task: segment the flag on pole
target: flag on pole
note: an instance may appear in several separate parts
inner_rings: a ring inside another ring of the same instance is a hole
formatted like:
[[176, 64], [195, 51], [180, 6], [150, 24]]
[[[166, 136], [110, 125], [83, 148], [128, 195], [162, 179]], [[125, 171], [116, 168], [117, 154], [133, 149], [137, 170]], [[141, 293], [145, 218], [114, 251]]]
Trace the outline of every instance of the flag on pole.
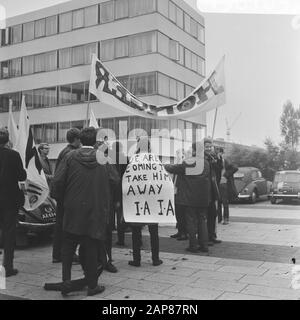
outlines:
[[16, 149], [19, 152], [25, 169], [27, 173], [27, 180], [24, 187], [25, 195], [25, 202], [24, 206], [25, 210], [29, 211], [34, 210], [42, 204], [46, 199], [49, 193], [49, 188], [46, 179], [39, 157], [37, 149], [35, 145], [31, 129], [30, 128], [30, 124], [25, 102], [25, 96], [23, 96], [22, 101], [19, 124], [19, 132], [15, 150]]
[[17, 141], [18, 135], [18, 129], [15, 122], [13, 115], [12, 109], [12, 105], [13, 103], [11, 99], [9, 101], [9, 113], [8, 124], [8, 128], [10, 140], [12, 144], [14, 149], [15, 149]]
[[226, 100], [225, 93], [225, 75], [224, 71], [225, 55], [221, 60], [217, 66], [193, 91], [193, 92], [182, 100], [171, 105], [157, 106], [146, 103], [136, 97], [126, 89], [97, 57], [93, 55], [90, 80], [89, 92], [93, 94], [103, 103], [133, 115], [151, 118], [167, 118], [189, 119], [200, 114], [214, 109], [224, 104]]
[[96, 129], [100, 128], [99, 127], [99, 126], [94, 113], [92, 109], [91, 110], [90, 114], [89, 127], [94, 127]]

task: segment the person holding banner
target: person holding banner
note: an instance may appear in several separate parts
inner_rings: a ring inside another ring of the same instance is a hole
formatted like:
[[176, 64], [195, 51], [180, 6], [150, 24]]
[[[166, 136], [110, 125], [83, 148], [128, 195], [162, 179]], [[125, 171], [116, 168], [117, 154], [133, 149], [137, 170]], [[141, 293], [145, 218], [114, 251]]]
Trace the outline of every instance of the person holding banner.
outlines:
[[[202, 252], [208, 252], [207, 212], [210, 199], [209, 189], [210, 185], [209, 179], [210, 171], [208, 160], [203, 160], [203, 155], [197, 154], [195, 153], [203, 152], [203, 146], [201, 142], [192, 144], [192, 157], [184, 160], [182, 164], [170, 165], [165, 165], [165, 169], [169, 172], [178, 175], [177, 182], [176, 207], [180, 206], [181, 210], [181, 214], [185, 214], [187, 225], [187, 229], [189, 237], [189, 246], [186, 250], [193, 253]], [[201, 172], [195, 172], [195, 174], [189, 174], [187, 170], [189, 168], [196, 168], [197, 163], [203, 163], [203, 167]]]
[[0, 219], [2, 232], [4, 252], [3, 266], [5, 270], [6, 277], [15, 276], [19, 271], [13, 267], [14, 251], [16, 232], [17, 217], [18, 209], [23, 206], [25, 201], [23, 192], [20, 189], [18, 183], [26, 180], [27, 176], [26, 172], [24, 169], [21, 158], [18, 152], [12, 150], [8, 147], [9, 139], [9, 132], [5, 129], [0, 129]]
[[40, 161], [46, 177], [47, 181], [49, 187], [51, 187], [51, 183], [53, 176], [52, 170], [50, 162], [48, 158], [48, 155], [50, 151], [50, 147], [48, 143], [41, 143], [38, 148], [39, 153], [40, 157]]

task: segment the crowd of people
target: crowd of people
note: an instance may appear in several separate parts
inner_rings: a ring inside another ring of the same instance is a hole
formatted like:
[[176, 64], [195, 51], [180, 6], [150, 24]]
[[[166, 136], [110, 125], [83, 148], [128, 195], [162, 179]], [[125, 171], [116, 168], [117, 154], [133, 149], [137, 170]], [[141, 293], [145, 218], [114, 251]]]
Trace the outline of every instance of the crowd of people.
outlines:
[[[62, 282], [45, 284], [45, 289], [60, 291], [64, 296], [70, 293], [87, 287], [87, 296], [98, 294], [106, 289], [98, 284], [98, 279], [104, 270], [114, 273], [118, 271], [112, 262], [112, 236], [116, 215], [118, 242], [119, 246], [125, 246], [125, 232], [129, 227], [132, 232], [133, 259], [127, 263], [134, 267], [141, 267], [142, 224], [126, 224], [123, 217], [122, 192], [122, 179], [129, 160], [123, 152], [121, 143], [116, 142], [110, 147], [107, 141], [96, 142], [97, 130], [92, 127], [81, 129], [72, 128], [67, 133], [68, 145], [61, 151], [56, 162], [55, 170], [52, 170], [48, 157], [49, 145], [45, 143], [40, 144], [38, 151], [50, 190], [50, 194], [57, 202], [52, 258], [52, 263], [62, 263]], [[233, 182], [233, 175], [237, 168], [225, 160], [222, 149], [214, 150], [211, 139], [205, 139], [202, 149], [199, 143], [193, 143], [191, 151], [185, 155], [183, 150], [177, 164], [165, 164], [165, 170], [174, 175], [175, 197], [175, 208], [178, 232], [170, 237], [190, 242], [186, 250], [193, 253], [203, 252], [209, 253], [209, 246], [221, 243], [216, 234], [216, 221], [229, 224], [229, 199], [234, 197], [236, 193]], [[13, 267], [13, 259], [17, 212], [24, 204], [24, 196], [17, 183], [26, 180], [26, 174], [19, 154], [10, 148], [8, 131], [0, 128], [0, 215], [4, 247], [4, 258], [3, 263], [7, 277], [15, 275], [18, 271]], [[158, 224], [149, 224], [150, 239], [153, 267], [164, 263], [159, 257], [159, 243]], [[202, 171], [192, 175], [187, 174], [187, 169], [195, 167], [200, 150], [205, 153]], [[72, 263], [81, 263], [84, 277], [75, 281], [71, 276]], [[100, 164], [97, 158], [97, 151], [100, 146], [104, 147], [106, 162]], [[108, 147], [116, 154], [116, 163], [112, 162], [108, 155]], [[151, 152], [151, 146], [148, 140], [146, 152]], [[136, 153], [142, 152], [137, 148]]]

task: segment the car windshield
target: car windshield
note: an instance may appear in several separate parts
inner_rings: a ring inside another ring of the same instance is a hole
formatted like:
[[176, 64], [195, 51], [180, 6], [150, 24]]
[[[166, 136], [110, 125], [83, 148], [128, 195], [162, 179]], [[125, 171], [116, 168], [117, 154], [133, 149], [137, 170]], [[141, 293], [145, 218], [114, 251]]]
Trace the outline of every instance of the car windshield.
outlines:
[[300, 173], [296, 173], [292, 172], [289, 173], [287, 172], [283, 173], [277, 173], [275, 176], [274, 182], [276, 183], [281, 182], [293, 182], [300, 183]]

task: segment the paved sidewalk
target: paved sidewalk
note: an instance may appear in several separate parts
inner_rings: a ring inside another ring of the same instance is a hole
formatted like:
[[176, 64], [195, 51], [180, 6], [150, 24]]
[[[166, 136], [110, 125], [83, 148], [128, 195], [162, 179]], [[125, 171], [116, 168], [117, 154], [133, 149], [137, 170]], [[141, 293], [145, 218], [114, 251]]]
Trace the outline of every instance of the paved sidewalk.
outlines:
[[[143, 231], [142, 267], [138, 268], [129, 266], [128, 261], [132, 259], [130, 234], [126, 235], [127, 248], [113, 248], [113, 255], [114, 263], [120, 271], [115, 274], [104, 272], [100, 279], [99, 283], [105, 285], [106, 289], [104, 293], [88, 299], [85, 291], [74, 293], [67, 298], [63, 298], [59, 292], [47, 292], [42, 289], [45, 282], [59, 282], [61, 278], [61, 265], [51, 264], [51, 245], [48, 243], [16, 252], [15, 266], [21, 271], [16, 277], [7, 278], [7, 290], [0, 290], [0, 299], [6, 296], [30, 299], [61, 299], [71, 300], [75, 299], [118, 300], [133, 300], [137, 299], [154, 300], [192, 299], [201, 300], [252, 300], [285, 299], [300, 300], [300, 290], [294, 290], [291, 285], [293, 277], [292, 270], [294, 266], [291, 261], [293, 257], [298, 264], [300, 260], [300, 215], [296, 210], [285, 208], [271, 212], [268, 207], [254, 211], [253, 208], [233, 207], [231, 211], [232, 221], [241, 217], [244, 221], [230, 222], [228, 226], [218, 225], [218, 235], [223, 242], [210, 248], [210, 254], [186, 254], [187, 241], [177, 241], [168, 237], [175, 232], [174, 227], [159, 227], [161, 255], [164, 263], [157, 267], [152, 267], [149, 246], [149, 239], [147, 227]], [[79, 266], [73, 266], [72, 277], [77, 278], [83, 276]], [[284, 224], [285, 219], [293, 219], [294, 224]], [[277, 220], [275, 224], [267, 220], [271, 217]], [[246, 222], [248, 218], [252, 222]]]

